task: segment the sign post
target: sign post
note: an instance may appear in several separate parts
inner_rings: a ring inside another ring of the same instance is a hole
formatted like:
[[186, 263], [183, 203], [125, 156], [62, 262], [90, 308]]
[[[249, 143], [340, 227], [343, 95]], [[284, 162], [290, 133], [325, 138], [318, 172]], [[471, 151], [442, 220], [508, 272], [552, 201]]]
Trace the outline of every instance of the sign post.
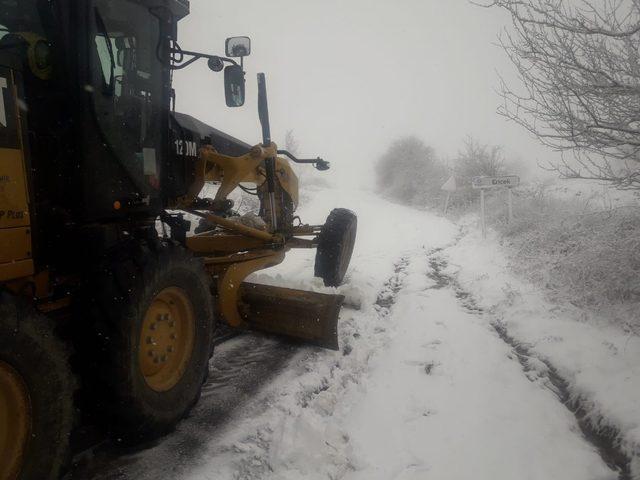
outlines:
[[486, 238], [486, 218], [485, 195], [485, 190], [495, 188], [506, 188], [508, 197], [508, 221], [513, 222], [513, 211], [512, 188], [518, 186], [520, 182], [520, 177], [513, 175], [509, 176], [491, 177], [474, 177], [472, 180], [472, 187], [475, 189], [480, 189], [481, 227], [483, 238]]
[[481, 189], [480, 194], [481, 216], [481, 225], [482, 235], [483, 239], [486, 239], [486, 220], [485, 199], [485, 189]]
[[442, 185], [441, 190], [446, 191], [446, 197], [443, 214], [446, 215], [451, 195], [451, 193], [457, 191], [457, 186], [455, 176], [452, 175], [446, 182]]

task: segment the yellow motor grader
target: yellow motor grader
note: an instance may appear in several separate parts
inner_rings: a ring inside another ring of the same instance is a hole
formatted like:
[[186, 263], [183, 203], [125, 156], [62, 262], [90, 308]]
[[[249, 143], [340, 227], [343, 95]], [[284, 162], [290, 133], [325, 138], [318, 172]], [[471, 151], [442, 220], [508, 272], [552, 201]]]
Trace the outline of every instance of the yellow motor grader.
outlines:
[[[258, 74], [258, 103], [263, 137], [261, 145], [251, 146], [174, 109], [173, 72], [203, 59], [213, 72], [224, 72], [225, 99], [231, 108], [245, 103], [244, 58], [252, 51], [249, 37], [228, 38], [224, 57], [181, 49], [178, 42], [177, 23], [190, 12], [188, 0], [0, 0], [0, 480], [42, 480], [60, 478], [74, 450], [77, 433], [87, 423], [98, 424], [102, 431], [130, 444], [152, 439], [171, 430], [195, 405], [208, 372], [218, 325], [225, 324], [234, 329], [252, 328], [285, 335], [328, 348], [337, 348], [336, 324], [343, 297], [247, 283], [243, 280], [253, 272], [281, 263], [290, 248], [317, 248], [315, 272], [329, 286], [338, 286], [345, 276], [355, 241], [357, 219], [348, 209], [333, 209], [324, 225], [304, 225], [295, 214], [298, 198], [298, 182], [289, 162], [308, 163], [323, 171], [329, 167], [323, 159], [300, 160], [271, 142], [264, 74]], [[259, 211], [239, 214], [228, 196], [237, 189], [258, 197]], [[218, 185], [212, 199], [202, 194], [207, 183]]]

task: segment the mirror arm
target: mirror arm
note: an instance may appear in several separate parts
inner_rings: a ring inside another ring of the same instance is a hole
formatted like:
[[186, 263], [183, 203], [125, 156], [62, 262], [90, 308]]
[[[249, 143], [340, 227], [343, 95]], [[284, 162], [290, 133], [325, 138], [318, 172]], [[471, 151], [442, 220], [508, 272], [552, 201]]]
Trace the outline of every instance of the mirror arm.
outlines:
[[172, 65], [171, 68], [173, 70], [179, 70], [185, 68], [193, 63], [199, 59], [201, 57], [194, 57], [184, 62], [179, 65]]
[[179, 70], [185, 68], [193, 63], [198, 60], [203, 58], [210, 59], [216, 57], [223, 61], [235, 65], [239, 65], [236, 61], [230, 58], [214, 55], [176, 49], [174, 48], [170, 49], [170, 54], [179, 54], [193, 57], [176, 65], [172, 65], [171, 70]]
[[285, 155], [294, 162], [300, 164], [314, 164], [315, 168], [321, 171], [329, 170], [330, 166], [330, 163], [318, 157], [315, 159], [298, 159], [292, 154], [286, 150], [279, 150], [276, 152], [280, 155]]

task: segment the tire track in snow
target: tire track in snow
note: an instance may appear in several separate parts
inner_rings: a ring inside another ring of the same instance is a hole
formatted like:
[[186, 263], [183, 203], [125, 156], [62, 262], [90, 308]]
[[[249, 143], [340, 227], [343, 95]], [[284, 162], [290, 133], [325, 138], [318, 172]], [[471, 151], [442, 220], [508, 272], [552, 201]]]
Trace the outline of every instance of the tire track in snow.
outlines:
[[[379, 323], [369, 331], [363, 321], [368, 321], [366, 308], [360, 323], [351, 318], [341, 318], [340, 341], [342, 348], [341, 355], [333, 358], [321, 349], [311, 353], [296, 367], [307, 371], [317, 371], [323, 373], [308, 379], [302, 373], [296, 380], [300, 382], [300, 387], [289, 395], [295, 397], [294, 405], [279, 422], [290, 426], [274, 432], [273, 425], [260, 425], [249, 438], [235, 443], [234, 447], [251, 452], [246, 457], [236, 460], [234, 479], [240, 480], [270, 478], [280, 478], [273, 473], [295, 467], [295, 463], [302, 460], [296, 457], [305, 455], [299, 450], [307, 450], [305, 437], [297, 438], [295, 430], [304, 430], [311, 426], [319, 430], [329, 427], [340, 397], [348, 390], [349, 385], [357, 385], [365, 374], [370, 359], [377, 349], [376, 345], [385, 344], [387, 331], [386, 320], [391, 314], [399, 293], [403, 288], [409, 262], [408, 254], [395, 262], [393, 272], [376, 295], [373, 307]], [[338, 429], [329, 439], [322, 438], [322, 445], [310, 443], [313, 447], [328, 448], [332, 453], [324, 452], [326, 463], [323, 467], [329, 480], [339, 480], [354, 469], [348, 450], [350, 438]], [[306, 423], [306, 414], [322, 419], [320, 425]], [[365, 355], [352, 355], [355, 349], [366, 349]], [[279, 437], [279, 441], [283, 442], [283, 437], [292, 437], [284, 440], [284, 444], [274, 445], [274, 437]], [[325, 400], [332, 397], [336, 398], [333, 402]], [[298, 439], [303, 445], [296, 445]], [[277, 464], [272, 463], [275, 457]]]
[[[326, 363], [324, 350], [303, 346], [273, 337], [250, 333], [231, 337], [216, 347], [211, 363], [209, 378], [203, 389], [201, 399], [188, 418], [179, 424], [176, 431], [152, 445], [144, 445], [136, 452], [126, 451], [109, 442], [100, 445], [76, 466], [66, 479], [120, 480], [142, 480], [162, 478], [179, 478], [203, 463], [210, 444], [226, 426], [232, 423], [243, 407], [252, 403], [257, 392], [277, 377], [290, 363], [296, 353], [303, 352], [303, 356], [294, 368], [300, 369], [301, 376], [315, 362]], [[234, 454], [234, 478], [259, 479], [272, 472], [269, 453], [274, 432], [270, 425], [258, 425], [255, 432], [230, 448], [239, 450]], [[385, 326], [380, 324], [367, 334], [348, 319], [341, 335], [342, 352], [340, 356], [330, 361], [327, 371], [343, 376], [343, 382], [356, 382], [365, 365], [349, 365], [354, 371], [345, 371], [342, 358], [350, 355], [356, 342], [371, 342], [367, 335], [377, 337], [384, 342]], [[403, 256], [394, 265], [394, 271], [377, 294], [373, 308], [381, 321], [389, 316], [403, 285], [410, 256]], [[324, 375], [310, 381], [303, 381], [294, 393], [295, 403], [300, 409], [312, 408], [313, 402], [325, 392], [335, 380]], [[350, 470], [347, 458], [341, 470]], [[344, 473], [338, 472], [331, 478], [340, 479]], [[266, 401], [263, 409], [274, 408]], [[255, 416], [263, 412], [248, 412]], [[368, 355], [363, 362], [368, 362]]]
[[252, 399], [257, 391], [278, 375], [296, 353], [301, 350], [300, 346], [286, 340], [260, 334], [246, 333], [231, 339], [217, 347], [211, 360], [209, 377], [203, 388], [200, 400], [189, 416], [180, 423], [174, 432], [156, 442], [140, 446], [135, 450], [126, 450], [109, 441], [100, 444], [78, 461], [66, 479], [123, 480], [140, 480], [164, 478], [176, 478], [199, 462], [209, 443], [218, 431], [234, 418], [234, 412]]
[[[621, 448], [621, 434], [616, 428], [609, 426], [599, 426], [611, 424], [601, 417], [595, 418], [589, 412], [589, 407], [587, 399], [572, 395], [569, 383], [548, 360], [540, 357], [527, 345], [510, 336], [505, 325], [494, 318], [490, 323], [500, 339], [512, 348], [513, 358], [521, 364], [524, 373], [530, 381], [543, 381], [545, 386], [554, 393], [560, 402], [573, 414], [585, 440], [589, 442], [598, 452], [603, 461], [609, 468], [618, 473], [619, 480], [633, 480], [631, 473], [631, 460]], [[456, 277], [446, 272], [448, 261], [443, 253], [447, 247], [430, 250], [426, 253], [431, 271], [427, 274], [430, 279], [434, 281], [433, 289], [451, 288], [461, 304], [467, 311], [476, 315], [484, 315], [484, 311], [478, 304], [471, 293], [463, 289]]]
[[405, 256], [395, 263], [394, 274], [387, 280], [377, 296], [375, 306], [378, 314], [385, 317], [389, 315], [391, 308], [396, 302], [397, 295], [403, 286], [407, 268], [409, 264], [409, 257]]

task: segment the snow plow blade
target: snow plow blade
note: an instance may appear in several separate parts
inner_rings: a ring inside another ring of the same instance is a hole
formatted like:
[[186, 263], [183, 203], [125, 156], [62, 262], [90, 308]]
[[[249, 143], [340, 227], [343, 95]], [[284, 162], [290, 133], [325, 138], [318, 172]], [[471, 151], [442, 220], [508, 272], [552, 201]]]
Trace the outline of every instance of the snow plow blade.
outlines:
[[339, 350], [337, 328], [339, 313], [345, 296], [312, 292], [243, 282], [240, 291], [243, 317], [252, 329], [285, 336], [300, 340], [315, 345], [334, 350]]

